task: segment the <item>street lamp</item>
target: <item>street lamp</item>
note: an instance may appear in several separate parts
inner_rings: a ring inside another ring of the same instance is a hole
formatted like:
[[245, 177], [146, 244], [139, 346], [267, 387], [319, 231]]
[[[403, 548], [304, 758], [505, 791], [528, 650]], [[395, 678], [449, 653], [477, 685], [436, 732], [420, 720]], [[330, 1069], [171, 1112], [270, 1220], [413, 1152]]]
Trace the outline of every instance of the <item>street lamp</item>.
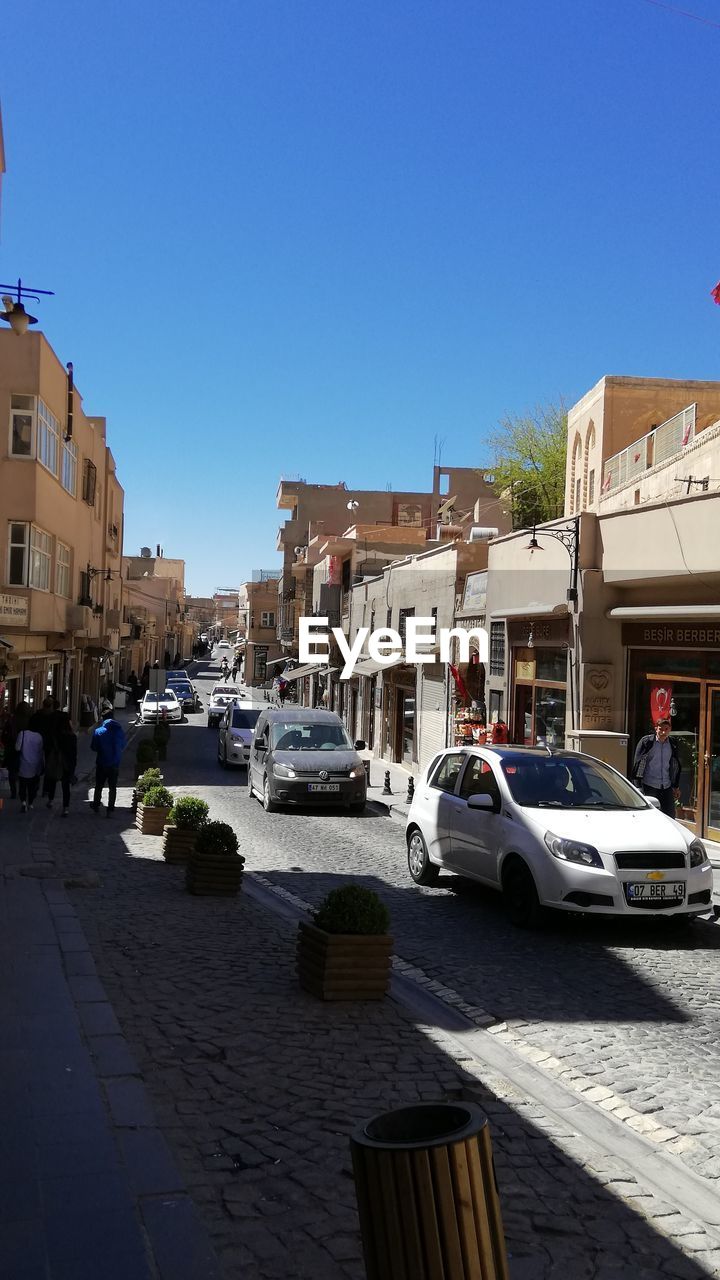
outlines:
[[5, 289], [17, 290], [17, 302], [9, 295], [3, 295], [2, 300], [5, 307], [5, 312], [0, 312], [0, 320], [9, 323], [17, 336], [23, 335], [27, 330], [29, 326], [37, 323], [37, 318], [27, 313], [22, 301], [23, 294], [35, 301], [40, 301], [39, 295], [54, 296], [53, 291], [37, 289], [23, 289], [20, 277], [15, 285], [8, 285], [0, 284], [0, 290]]
[[86, 570], [86, 574], [89, 582], [97, 576], [104, 573], [104, 582], [112, 582], [113, 576], [121, 576], [121, 570], [111, 570], [109, 567], [105, 573], [102, 569], [94, 568], [88, 562]]
[[568, 525], [558, 529], [538, 529], [533, 525], [531, 539], [525, 550], [532, 552], [545, 550], [539, 545], [538, 536], [551, 537], [562, 543], [570, 556], [571, 568], [571, 578], [566, 598], [568, 602], [577, 603], [578, 597], [579, 545], [579, 515], [572, 519]]

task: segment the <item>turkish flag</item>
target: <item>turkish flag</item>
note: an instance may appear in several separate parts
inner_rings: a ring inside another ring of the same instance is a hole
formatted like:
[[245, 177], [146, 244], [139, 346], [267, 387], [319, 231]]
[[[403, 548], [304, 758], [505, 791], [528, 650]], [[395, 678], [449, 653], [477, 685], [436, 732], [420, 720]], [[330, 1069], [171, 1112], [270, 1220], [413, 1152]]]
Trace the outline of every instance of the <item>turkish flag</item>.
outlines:
[[650, 705], [652, 724], [656, 725], [659, 720], [670, 718], [670, 710], [672, 699], [672, 685], [663, 683], [652, 683], [650, 689]]
[[720, 305], [720, 283], [720, 281], [711, 292], [711, 296], [712, 296], [716, 304]]
[[469, 704], [471, 700], [463, 680], [456, 666], [449, 664], [449, 667], [455, 683], [458, 693], [463, 700]]

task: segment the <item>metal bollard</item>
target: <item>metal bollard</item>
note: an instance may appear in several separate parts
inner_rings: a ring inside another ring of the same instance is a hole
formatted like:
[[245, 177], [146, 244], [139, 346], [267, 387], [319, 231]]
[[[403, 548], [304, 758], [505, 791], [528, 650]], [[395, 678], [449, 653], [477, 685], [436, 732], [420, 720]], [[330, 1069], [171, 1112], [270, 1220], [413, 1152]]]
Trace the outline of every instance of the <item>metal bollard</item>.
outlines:
[[407, 792], [405, 801], [408, 805], [412, 802], [414, 794], [414, 780], [411, 775], [408, 780]]
[[393, 795], [391, 788], [390, 783], [390, 771], [386, 769], [384, 776], [384, 785], [382, 793], [384, 795]]

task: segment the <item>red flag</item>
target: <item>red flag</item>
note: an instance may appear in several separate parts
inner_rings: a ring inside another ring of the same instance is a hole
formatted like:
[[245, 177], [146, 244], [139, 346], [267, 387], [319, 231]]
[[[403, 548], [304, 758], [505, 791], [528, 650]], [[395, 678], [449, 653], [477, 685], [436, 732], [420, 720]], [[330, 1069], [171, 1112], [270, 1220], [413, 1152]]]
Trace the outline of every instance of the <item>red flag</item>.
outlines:
[[463, 680], [456, 666], [452, 664], [448, 664], [456, 686], [459, 696], [469, 705], [471, 699]]
[[720, 281], [711, 292], [711, 296], [712, 296], [716, 304], [720, 305], [720, 283]]
[[650, 688], [650, 708], [652, 721], [654, 725], [661, 719], [669, 719], [672, 700], [672, 685], [656, 683], [651, 683]]

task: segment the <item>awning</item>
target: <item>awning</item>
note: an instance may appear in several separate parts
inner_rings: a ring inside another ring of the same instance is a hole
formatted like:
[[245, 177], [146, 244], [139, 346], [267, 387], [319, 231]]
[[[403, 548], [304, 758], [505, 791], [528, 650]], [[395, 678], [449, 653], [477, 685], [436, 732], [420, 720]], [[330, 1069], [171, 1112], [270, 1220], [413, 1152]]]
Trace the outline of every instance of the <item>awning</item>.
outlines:
[[12, 644], [4, 639], [5, 638], [0, 637], [0, 645], [5, 648], [10, 650], [14, 648]]
[[568, 614], [567, 602], [555, 605], [531, 604], [518, 608], [512, 608], [492, 610], [490, 617], [496, 619], [530, 618], [539, 617], [564, 616]]
[[358, 676], [372, 677], [381, 671], [387, 670], [401, 663], [401, 656], [398, 655], [394, 657], [392, 662], [380, 663], [370, 658], [360, 659], [356, 662], [352, 674]]
[[675, 620], [714, 618], [720, 617], [720, 605], [661, 605], [659, 606], [622, 606], [614, 607], [606, 611], [606, 617], [616, 620], [628, 621]]
[[286, 663], [292, 660], [286, 657], [282, 657], [277, 659], [266, 662], [266, 667], [274, 665], [278, 665], [282, 663]]
[[328, 672], [337, 669], [328, 667], [327, 664], [305, 664], [287, 673], [283, 673], [282, 677], [287, 682], [294, 681], [303, 677], [323, 672]]

